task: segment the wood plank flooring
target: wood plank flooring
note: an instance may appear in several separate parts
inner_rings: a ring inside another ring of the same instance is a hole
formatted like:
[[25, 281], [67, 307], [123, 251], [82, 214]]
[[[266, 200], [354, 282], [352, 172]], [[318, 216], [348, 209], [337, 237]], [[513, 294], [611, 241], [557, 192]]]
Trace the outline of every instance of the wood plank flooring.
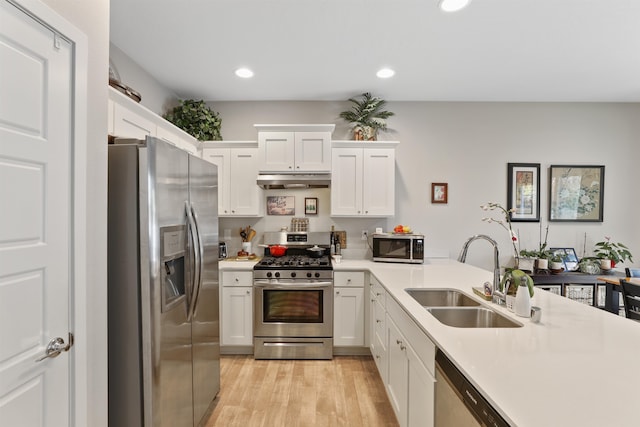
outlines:
[[209, 418], [204, 427], [224, 426], [261, 427], [297, 427], [344, 426], [355, 427], [398, 426], [394, 413], [373, 360], [370, 356], [336, 356], [330, 361], [290, 360], [254, 360], [252, 356], [221, 356], [221, 390]]

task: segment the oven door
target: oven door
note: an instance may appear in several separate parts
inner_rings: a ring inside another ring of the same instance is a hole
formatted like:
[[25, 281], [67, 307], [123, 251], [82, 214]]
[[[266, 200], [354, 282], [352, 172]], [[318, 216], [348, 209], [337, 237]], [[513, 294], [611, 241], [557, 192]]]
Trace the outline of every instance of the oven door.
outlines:
[[332, 303], [333, 285], [332, 281], [321, 281], [305, 283], [301, 283], [286, 279], [281, 279], [277, 281], [259, 280], [254, 280], [254, 336], [259, 337], [332, 337], [333, 329], [333, 312]]

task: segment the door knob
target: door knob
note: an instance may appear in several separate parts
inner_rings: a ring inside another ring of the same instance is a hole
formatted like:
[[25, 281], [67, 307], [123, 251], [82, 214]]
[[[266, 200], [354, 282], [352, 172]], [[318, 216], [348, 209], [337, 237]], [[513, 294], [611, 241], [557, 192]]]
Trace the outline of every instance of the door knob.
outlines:
[[45, 350], [45, 354], [36, 360], [37, 363], [48, 358], [54, 358], [64, 351], [68, 351], [73, 344], [73, 335], [69, 332], [69, 342], [65, 344], [64, 339], [60, 337], [56, 337], [49, 342]]

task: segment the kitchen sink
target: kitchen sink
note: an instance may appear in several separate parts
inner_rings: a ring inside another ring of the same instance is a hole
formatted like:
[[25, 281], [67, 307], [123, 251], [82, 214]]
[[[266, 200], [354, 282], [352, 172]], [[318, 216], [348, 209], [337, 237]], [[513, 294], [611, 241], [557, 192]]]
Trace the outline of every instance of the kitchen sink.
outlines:
[[509, 328], [522, 327], [523, 325], [490, 309], [482, 307], [428, 307], [427, 310], [438, 320], [442, 323], [449, 326], [463, 328]]
[[424, 307], [446, 307], [469, 306], [477, 306], [481, 305], [477, 301], [465, 294], [455, 289], [405, 289], [406, 292]]

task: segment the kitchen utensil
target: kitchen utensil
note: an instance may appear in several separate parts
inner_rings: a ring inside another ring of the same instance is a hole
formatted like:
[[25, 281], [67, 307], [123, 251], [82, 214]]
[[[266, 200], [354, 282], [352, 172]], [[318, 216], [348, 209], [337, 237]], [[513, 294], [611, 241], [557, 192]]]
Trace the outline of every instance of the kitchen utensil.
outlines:
[[255, 236], [256, 235], [256, 231], [252, 229], [250, 229], [247, 237], [247, 241], [251, 242]]
[[239, 233], [241, 237], [243, 242], [247, 241], [247, 233], [244, 228], [240, 228], [240, 232]]
[[287, 247], [282, 245], [267, 245], [261, 244], [260, 247], [264, 247], [269, 249], [269, 254], [274, 257], [280, 257], [285, 255], [287, 250]]
[[318, 246], [319, 245], [315, 245], [311, 248], [307, 248], [307, 252], [309, 252], [310, 257], [315, 258], [319, 258], [323, 256], [325, 252], [325, 249]]

